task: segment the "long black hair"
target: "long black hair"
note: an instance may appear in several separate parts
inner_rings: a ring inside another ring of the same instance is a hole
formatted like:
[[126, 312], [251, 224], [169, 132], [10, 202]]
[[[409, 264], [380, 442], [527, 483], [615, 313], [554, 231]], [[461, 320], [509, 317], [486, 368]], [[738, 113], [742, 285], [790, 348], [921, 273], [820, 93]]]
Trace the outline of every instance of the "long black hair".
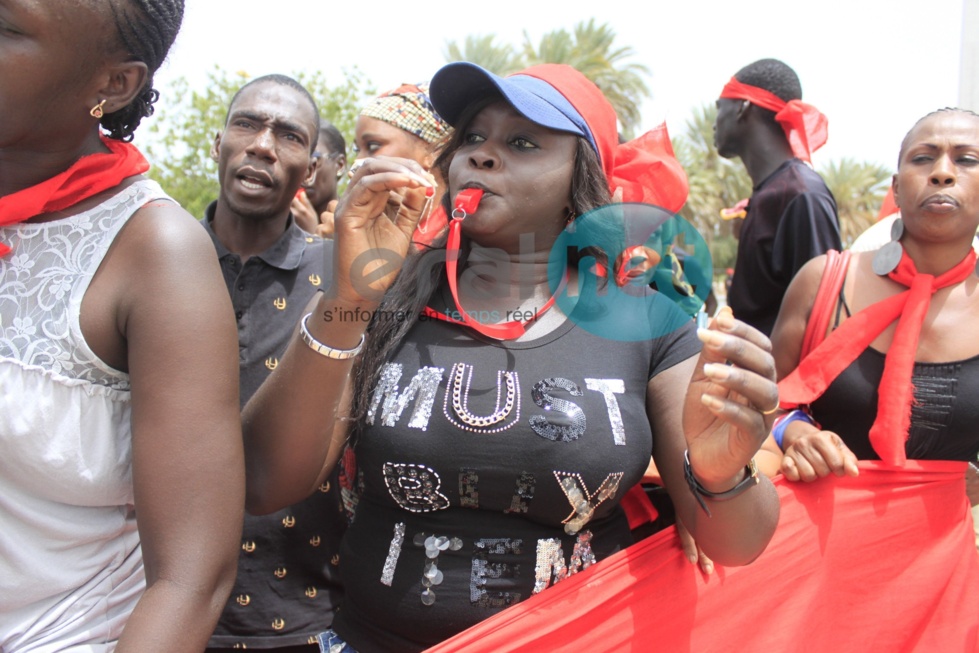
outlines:
[[139, 61], [147, 64], [148, 74], [144, 86], [129, 105], [105, 115], [100, 119], [100, 124], [110, 138], [131, 142], [135, 131], [143, 118], [153, 115], [153, 105], [159, 97], [158, 91], [153, 88], [153, 77], [165, 59], [179, 31], [184, 13], [184, 0], [112, 0], [110, 6], [116, 27], [120, 46], [126, 51], [130, 61]]
[[[397, 350], [438, 287], [444, 275], [445, 253], [447, 233], [424, 249], [410, 254], [397, 278], [385, 294], [367, 329], [365, 347], [354, 368], [354, 386], [351, 417], [356, 422], [352, 434], [354, 438], [363, 426], [372, 393], [383, 366]], [[571, 202], [575, 217], [611, 202], [608, 184], [598, 155], [585, 138], [578, 136], [571, 182]], [[469, 125], [479, 112], [489, 104], [500, 100], [500, 96], [490, 96], [466, 108], [452, 137], [441, 153], [435, 164], [444, 179], [448, 179], [448, 169], [454, 155], [464, 144]], [[447, 191], [443, 198], [443, 208], [451, 215], [451, 195]], [[405, 319], [391, 319], [391, 316], [408, 317]]]

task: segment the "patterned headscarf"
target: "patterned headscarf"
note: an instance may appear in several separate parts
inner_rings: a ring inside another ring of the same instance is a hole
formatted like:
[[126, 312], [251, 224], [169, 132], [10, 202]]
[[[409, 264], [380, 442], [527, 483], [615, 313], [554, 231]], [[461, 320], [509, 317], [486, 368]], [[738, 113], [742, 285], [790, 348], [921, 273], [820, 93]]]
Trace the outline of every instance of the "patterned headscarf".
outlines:
[[444, 142], [451, 134], [452, 129], [436, 112], [430, 100], [427, 84], [404, 84], [396, 89], [382, 94], [371, 102], [362, 110], [360, 115], [381, 120], [418, 137], [431, 144]]

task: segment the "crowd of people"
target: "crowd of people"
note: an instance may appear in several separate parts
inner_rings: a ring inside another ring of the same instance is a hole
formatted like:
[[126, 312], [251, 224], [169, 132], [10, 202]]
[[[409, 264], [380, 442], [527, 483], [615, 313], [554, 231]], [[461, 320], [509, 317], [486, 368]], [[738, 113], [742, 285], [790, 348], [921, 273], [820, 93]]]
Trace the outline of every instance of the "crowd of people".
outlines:
[[[740, 244], [724, 307], [689, 315], [707, 296], [671, 226], [689, 191], [664, 127], [627, 142], [619, 136], [615, 111], [598, 87], [569, 65], [541, 64], [503, 78], [464, 61], [427, 72], [431, 82], [402, 85], [367, 102], [358, 118], [350, 163], [345, 139], [298, 81], [278, 73], [250, 80], [230, 100], [224, 126], [210, 145], [221, 191], [201, 216], [190, 216], [145, 174], [149, 164], [129, 140], [160, 99], [152, 80], [181, 27], [184, 0], [0, 2], [0, 586], [0, 652], [270, 651], [568, 650], [574, 641], [599, 650], [639, 649], [655, 626], [666, 649], [715, 650], [735, 625], [746, 649], [821, 650], [806, 617], [831, 618], [834, 632], [856, 634], [854, 650], [979, 649], [979, 558], [972, 537], [971, 502], [979, 502], [979, 412], [968, 394], [979, 350], [954, 333], [979, 313], [975, 236], [979, 226], [979, 115], [943, 108], [918, 120], [900, 145], [889, 240], [859, 252], [844, 252], [835, 200], [809, 159], [827, 138], [826, 117], [803, 100], [799, 76], [784, 62], [767, 58], [740, 68], [719, 92], [715, 140], [720, 156], [741, 159], [755, 187], [737, 220]], [[762, 605], [793, 611], [792, 591], [809, 602], [776, 633], [746, 619]], [[881, 578], [882, 543], [897, 555], [906, 592]], [[617, 600], [597, 600], [587, 584], [598, 573]], [[839, 599], [870, 575], [857, 606]], [[894, 524], [908, 521], [916, 537], [899, 539]], [[880, 603], [888, 614], [878, 624], [866, 605]], [[661, 590], [641, 589], [649, 575]]]

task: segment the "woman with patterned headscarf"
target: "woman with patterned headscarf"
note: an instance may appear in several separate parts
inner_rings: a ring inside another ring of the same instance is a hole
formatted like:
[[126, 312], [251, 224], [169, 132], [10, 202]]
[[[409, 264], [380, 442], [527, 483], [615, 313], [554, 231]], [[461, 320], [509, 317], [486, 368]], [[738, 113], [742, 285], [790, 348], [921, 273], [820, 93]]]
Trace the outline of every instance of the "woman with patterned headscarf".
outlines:
[[[439, 152], [451, 136], [453, 130], [436, 112], [429, 98], [427, 84], [403, 84], [397, 88], [381, 94], [365, 105], [358, 116], [353, 147], [357, 160], [348, 171], [351, 178], [364, 158], [377, 156], [388, 156], [413, 160], [437, 176], [438, 172], [432, 169]], [[448, 224], [444, 212], [437, 210], [420, 224], [415, 239], [428, 244]], [[333, 199], [319, 216], [316, 232], [323, 237], [331, 238], [333, 233], [333, 214], [338, 201]], [[400, 196], [391, 195], [392, 212], [400, 206]], [[432, 206], [437, 207], [442, 193], [438, 193]], [[294, 211], [301, 207], [298, 200], [294, 205]], [[436, 177], [440, 187], [442, 181]]]
[[395, 89], [381, 94], [362, 109], [357, 121], [354, 147], [358, 160], [371, 156], [391, 156], [413, 159], [427, 169], [431, 169], [441, 147], [451, 134], [452, 129], [436, 112], [429, 97], [427, 84], [416, 85], [405, 84]]
[[[439, 189], [445, 187], [433, 166], [439, 153], [452, 134], [452, 129], [437, 113], [430, 100], [427, 83], [417, 84], [404, 84], [395, 89], [381, 94], [363, 108], [357, 120], [354, 147], [357, 161], [376, 156], [389, 156], [416, 160], [425, 170], [435, 174]], [[447, 223], [444, 212], [436, 211], [430, 217], [419, 224], [415, 237], [418, 241], [429, 242]], [[435, 198], [434, 206], [438, 206], [441, 195], [440, 191]], [[352, 174], [359, 164], [355, 163], [351, 170]], [[392, 198], [396, 203], [399, 198]]]

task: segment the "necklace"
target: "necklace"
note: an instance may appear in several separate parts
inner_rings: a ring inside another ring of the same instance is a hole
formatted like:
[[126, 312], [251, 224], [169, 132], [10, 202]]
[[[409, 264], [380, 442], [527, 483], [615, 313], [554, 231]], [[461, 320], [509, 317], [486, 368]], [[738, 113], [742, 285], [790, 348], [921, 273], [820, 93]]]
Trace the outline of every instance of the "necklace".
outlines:
[[[494, 433], [507, 430], [519, 421], [520, 411], [520, 394], [518, 373], [514, 371], [497, 371], [497, 395], [494, 412], [485, 416], [477, 416], [468, 409], [468, 399], [471, 383], [473, 366], [462, 363], [455, 363], [449, 374], [449, 386], [444, 397], [444, 414], [451, 423], [465, 430], [483, 433]], [[514, 419], [508, 423], [503, 423], [511, 414], [514, 413]], [[451, 401], [451, 414], [448, 408]], [[504, 387], [506, 393], [504, 398], [503, 391]]]

